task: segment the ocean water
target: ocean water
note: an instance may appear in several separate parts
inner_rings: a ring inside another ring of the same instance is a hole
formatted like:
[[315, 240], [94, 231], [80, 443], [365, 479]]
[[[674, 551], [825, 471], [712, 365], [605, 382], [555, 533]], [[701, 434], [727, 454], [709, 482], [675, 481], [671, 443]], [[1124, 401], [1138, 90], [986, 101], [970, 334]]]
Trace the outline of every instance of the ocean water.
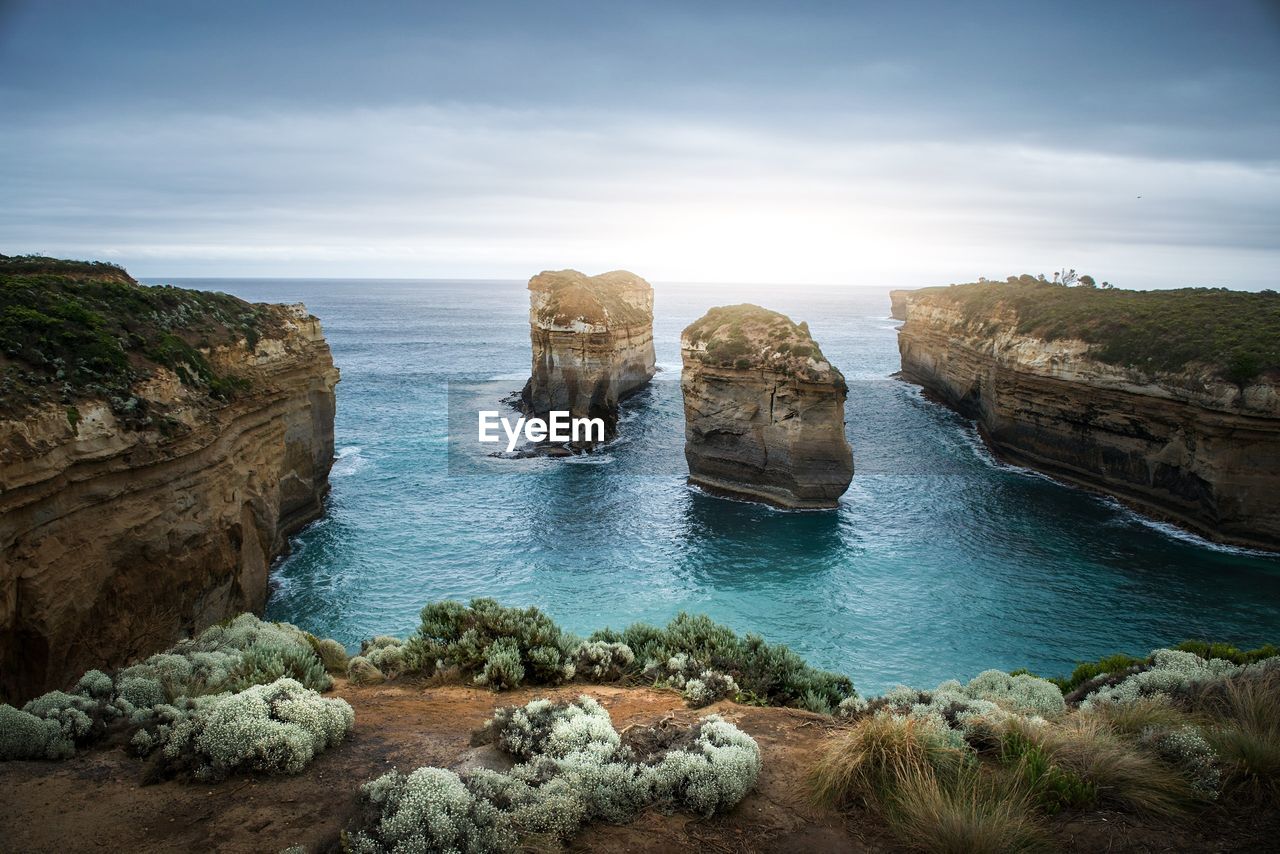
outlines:
[[[258, 301], [303, 302], [321, 319], [343, 378], [338, 388], [337, 453], [328, 512], [297, 537], [292, 552], [274, 568], [267, 614], [354, 646], [365, 636], [411, 633], [421, 606], [432, 599], [492, 596], [509, 605], [536, 605], [577, 633], [637, 621], [664, 622], [681, 609], [696, 612], [794, 648], [814, 665], [845, 672], [865, 694], [903, 683], [923, 688], [993, 667], [1063, 674], [1077, 661], [1117, 651], [1136, 653], [1194, 636], [1252, 645], [1280, 639], [1280, 558], [1217, 546], [1143, 519], [1114, 502], [993, 461], [970, 423], [891, 377], [899, 365], [887, 289], [656, 285], [655, 327], [659, 373], [649, 389], [627, 402], [619, 442], [587, 460], [490, 460], [476, 472], [451, 463], [450, 402], [456, 434], [461, 411], [520, 388], [529, 368], [527, 294], [521, 281], [165, 280]], [[803, 320], [851, 385], [845, 416], [856, 468], [852, 486], [836, 511], [788, 513], [702, 495], [684, 484], [683, 422], [679, 388], [679, 331], [712, 305], [753, 301]]]

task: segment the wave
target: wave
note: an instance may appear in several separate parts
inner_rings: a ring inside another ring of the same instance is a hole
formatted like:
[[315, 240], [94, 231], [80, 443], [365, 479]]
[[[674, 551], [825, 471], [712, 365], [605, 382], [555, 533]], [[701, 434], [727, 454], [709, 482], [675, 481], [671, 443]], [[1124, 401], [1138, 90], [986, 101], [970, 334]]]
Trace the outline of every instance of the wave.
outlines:
[[348, 446], [337, 449], [334, 462], [329, 475], [331, 479], [351, 476], [357, 473], [367, 465], [368, 459], [364, 457], [360, 446]]

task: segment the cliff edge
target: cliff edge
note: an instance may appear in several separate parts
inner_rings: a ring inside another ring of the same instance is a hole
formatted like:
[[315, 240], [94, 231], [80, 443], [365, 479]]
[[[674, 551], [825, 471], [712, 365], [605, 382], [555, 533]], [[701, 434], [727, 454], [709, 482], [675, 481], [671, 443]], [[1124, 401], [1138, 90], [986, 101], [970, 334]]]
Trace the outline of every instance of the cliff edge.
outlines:
[[713, 493], [759, 501], [787, 509], [833, 508], [849, 486], [853, 472], [852, 452], [844, 433], [844, 402], [848, 391], [842, 374], [826, 360], [805, 324], [795, 324], [788, 317], [752, 304], [714, 308], [682, 332], [681, 346], [683, 366], [681, 383], [686, 421], [686, 453], [690, 482]]
[[899, 331], [902, 374], [976, 422], [992, 450], [1013, 462], [1116, 497], [1142, 511], [1225, 543], [1280, 550], [1280, 338], [1280, 295], [1207, 289], [1141, 292], [1076, 288], [1016, 280], [920, 289], [901, 301], [907, 319]]
[[541, 272], [529, 281], [532, 372], [521, 396], [527, 413], [544, 419], [551, 410], [568, 411], [573, 416], [603, 419], [606, 439], [615, 437], [620, 401], [647, 384], [656, 371], [653, 337], [653, 289], [645, 279], [622, 270], [589, 277], [575, 270]]
[[143, 287], [114, 265], [0, 257], [0, 694], [12, 700], [60, 685], [90, 667], [112, 667], [242, 610], [260, 611], [266, 601], [269, 563], [286, 548], [286, 537], [321, 513], [333, 451], [334, 388], [339, 377], [317, 319], [300, 306], [250, 304], [230, 296], [168, 287]]

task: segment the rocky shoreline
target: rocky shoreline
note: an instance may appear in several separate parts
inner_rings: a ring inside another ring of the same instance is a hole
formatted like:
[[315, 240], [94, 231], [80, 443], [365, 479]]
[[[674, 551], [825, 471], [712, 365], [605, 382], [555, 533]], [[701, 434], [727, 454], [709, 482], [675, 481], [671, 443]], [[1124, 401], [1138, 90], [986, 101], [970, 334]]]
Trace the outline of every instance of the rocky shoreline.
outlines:
[[1177, 524], [1218, 542], [1269, 550], [1280, 550], [1280, 391], [1263, 376], [1242, 384], [1227, 380], [1212, 366], [1194, 364], [1178, 372], [1144, 370], [1100, 360], [1094, 343], [1068, 338], [1047, 339], [1017, 331], [1017, 314], [998, 306], [980, 320], [960, 311], [951, 288], [893, 293], [893, 312], [906, 320], [899, 330], [902, 377], [925, 388], [940, 401], [977, 422], [984, 440], [998, 456], [1070, 483], [1106, 493], [1151, 516]]

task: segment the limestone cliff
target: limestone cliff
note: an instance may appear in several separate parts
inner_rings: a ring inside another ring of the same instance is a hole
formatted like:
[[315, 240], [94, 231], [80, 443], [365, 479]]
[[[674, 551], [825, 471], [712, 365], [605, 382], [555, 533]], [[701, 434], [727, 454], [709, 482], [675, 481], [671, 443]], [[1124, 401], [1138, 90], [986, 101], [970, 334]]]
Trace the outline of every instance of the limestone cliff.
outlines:
[[[1122, 328], [1120, 311], [1105, 315], [1111, 346], [1056, 334], [1020, 332], [1019, 310], [999, 296], [1004, 284], [987, 286], [979, 314], [965, 299], [964, 287], [918, 290], [906, 303], [906, 320], [899, 332], [902, 374], [976, 422], [985, 440], [997, 455], [1073, 483], [1108, 493], [1151, 515], [1178, 523], [1216, 541], [1280, 550], [1280, 392], [1266, 374], [1236, 381], [1225, 379], [1221, 368], [1193, 361], [1176, 370], [1143, 370], [1109, 355], [1121, 345], [1132, 348], [1142, 331]], [[1066, 288], [1045, 289], [1044, 300], [1067, 301]], [[1165, 347], [1172, 350], [1179, 333], [1169, 328]], [[1118, 306], [1136, 296], [1105, 297]], [[1193, 295], [1204, 300], [1217, 299], [1212, 291]], [[1096, 292], [1075, 299], [1102, 300]], [[1170, 313], [1152, 315], [1165, 324]], [[1172, 297], [1142, 296], [1148, 302]], [[1159, 337], [1153, 337], [1151, 347], [1160, 348]], [[1054, 321], [1062, 328], [1061, 310]]]
[[[7, 292], [27, 301], [22, 327], [4, 328], [0, 406], [0, 695], [13, 700], [62, 684], [90, 667], [112, 667], [242, 610], [261, 610], [265, 603], [269, 562], [286, 548], [286, 536], [320, 514], [333, 454], [334, 387], [339, 377], [317, 320], [301, 306], [252, 305], [225, 295], [138, 286], [121, 271], [102, 274], [16, 273], [6, 276]], [[58, 340], [78, 338], [75, 350], [57, 352]], [[60, 322], [60, 339], [35, 328]], [[40, 382], [43, 372], [57, 372], [63, 383]], [[100, 345], [105, 355], [88, 357]]]
[[890, 315], [893, 319], [904, 320], [907, 318], [907, 312], [911, 291], [907, 290], [890, 290], [891, 311]]
[[653, 341], [653, 288], [644, 279], [622, 270], [589, 277], [575, 270], [539, 273], [529, 281], [532, 373], [521, 395], [527, 413], [543, 417], [552, 410], [569, 411], [573, 417], [601, 418], [605, 423], [607, 439], [615, 436], [620, 402], [647, 384], [656, 371]]
[[683, 331], [681, 342], [683, 367], [681, 383], [686, 421], [686, 454], [690, 482], [713, 493], [759, 501], [787, 509], [832, 508], [849, 486], [853, 472], [852, 452], [844, 433], [844, 406], [847, 390], [842, 374], [825, 359], [805, 324], [795, 324], [785, 316], [753, 305], [714, 308]]

